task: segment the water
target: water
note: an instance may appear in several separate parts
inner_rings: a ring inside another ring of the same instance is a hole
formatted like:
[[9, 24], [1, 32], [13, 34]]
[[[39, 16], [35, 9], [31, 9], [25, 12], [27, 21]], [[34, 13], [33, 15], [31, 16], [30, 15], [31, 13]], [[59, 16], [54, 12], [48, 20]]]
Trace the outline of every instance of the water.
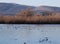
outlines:
[[15, 24], [0, 24], [0, 44], [60, 44], [60, 25], [48, 25], [50, 24], [46, 25], [48, 24], [44, 25], [35, 25], [29, 24], [31, 25], [27, 24], [19, 24], [21, 25]]

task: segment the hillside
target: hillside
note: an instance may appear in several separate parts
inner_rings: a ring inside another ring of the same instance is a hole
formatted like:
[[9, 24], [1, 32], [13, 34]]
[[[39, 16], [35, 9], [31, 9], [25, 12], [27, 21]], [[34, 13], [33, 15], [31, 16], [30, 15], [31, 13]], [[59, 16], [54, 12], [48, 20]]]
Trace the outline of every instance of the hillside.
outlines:
[[0, 15], [15, 15], [22, 10], [24, 10], [30, 7], [31, 9], [32, 7], [32, 11], [36, 11], [35, 12], [40, 14], [41, 12], [46, 11], [58, 13], [60, 13], [60, 7], [47, 6], [40, 6], [36, 7], [32, 6], [23, 5], [11, 3], [0, 3]]
[[55, 24], [53, 23], [57, 24], [55, 23], [60, 23], [60, 7], [56, 7], [48, 6], [38, 6], [40, 7], [29, 6], [17, 4], [9, 3], [0, 3], [0, 23], [14, 24], [22, 24], [20, 23], [25, 24], [43, 24], [41, 23], [46, 24], [46, 23], [51, 24]]
[[37, 13], [41, 14], [40, 13], [44, 11], [45, 11], [57, 13], [60, 13], [60, 7], [48, 6], [39, 6], [34, 9]]
[[60, 7], [48, 6], [40, 6], [35, 8], [37, 9], [35, 10], [45, 10], [49, 11], [60, 12]]
[[31, 6], [22, 5], [11, 3], [0, 3], [0, 15], [15, 15], [22, 10], [27, 9], [28, 7], [35, 8]]

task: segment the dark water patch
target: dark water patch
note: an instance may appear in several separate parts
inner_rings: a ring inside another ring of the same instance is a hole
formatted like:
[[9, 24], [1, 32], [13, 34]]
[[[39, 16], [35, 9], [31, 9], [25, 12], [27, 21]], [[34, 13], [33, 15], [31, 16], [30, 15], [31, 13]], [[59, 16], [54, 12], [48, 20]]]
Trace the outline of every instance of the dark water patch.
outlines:
[[23, 43], [26, 44], [26, 42]]
[[13, 40], [19, 40], [17, 38]]
[[41, 40], [39, 40], [39, 44], [41, 42], [45, 42], [46, 41], [47, 42], [48, 41], [48, 37], [46, 37]]

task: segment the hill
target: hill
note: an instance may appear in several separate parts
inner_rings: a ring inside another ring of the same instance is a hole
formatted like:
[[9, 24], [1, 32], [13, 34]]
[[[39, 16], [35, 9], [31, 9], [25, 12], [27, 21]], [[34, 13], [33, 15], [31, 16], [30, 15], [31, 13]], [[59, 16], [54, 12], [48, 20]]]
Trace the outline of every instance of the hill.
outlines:
[[0, 3], [0, 15], [15, 15], [22, 10], [24, 10], [30, 7], [31, 8], [33, 8], [31, 9], [37, 13], [41, 14], [41, 12], [46, 11], [58, 13], [60, 13], [60, 7], [47, 6], [40, 6], [36, 7], [32, 6], [23, 5], [11, 3]]
[[28, 7], [35, 8], [31, 6], [22, 5], [11, 3], [0, 3], [0, 15], [15, 15], [22, 10], [27, 9]]

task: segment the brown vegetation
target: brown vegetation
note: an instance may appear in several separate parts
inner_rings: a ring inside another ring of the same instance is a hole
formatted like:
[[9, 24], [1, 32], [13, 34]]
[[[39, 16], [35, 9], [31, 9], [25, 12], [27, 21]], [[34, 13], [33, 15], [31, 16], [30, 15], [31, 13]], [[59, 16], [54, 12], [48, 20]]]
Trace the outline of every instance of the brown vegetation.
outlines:
[[[13, 23], [20, 24], [18, 23], [22, 24], [20, 23], [26, 23], [26, 24], [30, 23], [31, 25], [31, 23], [35, 24], [36, 22], [36, 24], [41, 23], [39, 24], [44, 23], [60, 23], [60, 13], [45, 12], [43, 10], [43, 15], [42, 16], [38, 14], [37, 15], [34, 11], [27, 9], [28, 10], [24, 10], [17, 14], [18, 15], [12, 16], [0, 16], [0, 23]], [[46, 15], [46, 16], [45, 17], [45, 15]]]

